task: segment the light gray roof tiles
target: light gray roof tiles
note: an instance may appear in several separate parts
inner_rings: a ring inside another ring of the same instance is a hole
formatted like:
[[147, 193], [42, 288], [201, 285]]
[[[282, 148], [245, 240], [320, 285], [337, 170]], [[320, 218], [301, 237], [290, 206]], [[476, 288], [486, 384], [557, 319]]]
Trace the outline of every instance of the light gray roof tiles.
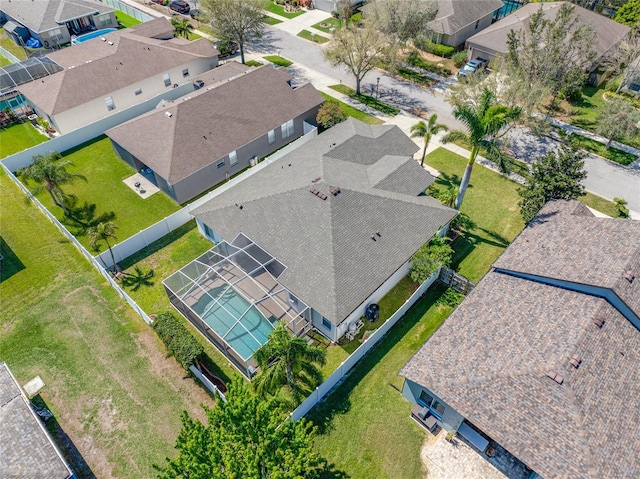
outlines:
[[438, 0], [438, 12], [435, 19], [428, 24], [435, 32], [452, 35], [469, 25], [486, 16], [494, 12], [503, 6], [502, 0]]
[[4, 0], [0, 8], [5, 13], [21, 23], [28, 28], [36, 32], [42, 32], [56, 28], [68, 21], [84, 16], [91, 15], [95, 12], [104, 13], [114, 12], [113, 8], [96, 0]]
[[[195, 215], [225, 238], [231, 239], [241, 231], [285, 264], [288, 268], [278, 279], [282, 284], [335, 324], [339, 324], [390, 276], [409, 259], [416, 250], [454, 217], [456, 212], [427, 196], [416, 196], [414, 179], [408, 188], [409, 192], [403, 191], [399, 179], [405, 169], [394, 157], [385, 156], [389, 149], [381, 143], [388, 141], [405, 149], [404, 163], [415, 162], [411, 157], [418, 148], [414, 143], [411, 148], [400, 136], [411, 142], [395, 125], [371, 127], [351, 119], [324, 132], [313, 140], [194, 211]], [[390, 191], [375, 186], [381, 179], [371, 184], [367, 169], [378, 162], [384, 164], [389, 158], [388, 175], [397, 175]], [[422, 191], [432, 180], [431, 176], [419, 167], [413, 174], [424, 181]], [[310, 192], [313, 187], [328, 196], [325, 201]], [[335, 196], [330, 191], [337, 186], [341, 192]], [[371, 238], [378, 230], [382, 237]], [[352, 157], [345, 156], [345, 152], [353, 153]]]

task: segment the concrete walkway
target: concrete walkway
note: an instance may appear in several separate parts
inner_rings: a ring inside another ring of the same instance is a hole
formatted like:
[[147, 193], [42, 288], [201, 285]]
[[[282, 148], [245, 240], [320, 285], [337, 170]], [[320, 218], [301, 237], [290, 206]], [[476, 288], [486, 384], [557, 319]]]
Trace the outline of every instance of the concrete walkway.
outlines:
[[276, 18], [282, 22], [271, 26], [273, 28], [287, 32], [293, 35], [298, 35], [302, 30], [306, 30], [328, 38], [332, 36], [325, 32], [312, 28], [312, 26], [330, 17], [330, 14], [321, 10], [313, 9], [315, 10], [305, 10], [305, 13], [290, 19], [269, 12], [265, 12], [271, 17]]

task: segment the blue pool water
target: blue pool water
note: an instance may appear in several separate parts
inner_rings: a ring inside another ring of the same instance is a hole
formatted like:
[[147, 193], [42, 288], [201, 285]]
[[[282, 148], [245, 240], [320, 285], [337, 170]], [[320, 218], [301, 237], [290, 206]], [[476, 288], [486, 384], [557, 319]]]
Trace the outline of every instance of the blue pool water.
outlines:
[[[210, 301], [202, 311], [207, 313], [200, 317], [245, 360], [249, 360], [255, 351], [267, 341], [269, 333], [274, 329], [271, 323], [250, 303], [236, 292], [233, 288], [230, 288], [215, 301]], [[243, 317], [236, 325], [236, 319]]]
[[114, 28], [106, 28], [81, 35], [71, 40], [71, 44], [76, 44], [84, 42], [91, 39], [99, 37], [117, 30]]

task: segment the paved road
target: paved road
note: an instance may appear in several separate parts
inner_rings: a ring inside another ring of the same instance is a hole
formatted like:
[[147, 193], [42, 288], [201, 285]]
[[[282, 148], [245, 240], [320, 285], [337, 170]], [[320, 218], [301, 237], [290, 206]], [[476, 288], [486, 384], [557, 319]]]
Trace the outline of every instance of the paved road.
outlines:
[[[380, 99], [399, 107], [409, 113], [418, 108], [428, 113], [438, 113], [438, 121], [452, 128], [461, 128], [461, 124], [453, 118], [451, 106], [447, 103], [442, 91], [424, 89], [408, 82], [401, 81], [375, 69], [367, 75], [362, 83], [362, 92], [369, 93], [376, 91], [377, 78], [380, 77], [378, 91]], [[297, 80], [302, 81], [316, 81], [308, 70], [320, 73], [326, 84], [327, 78], [355, 87], [355, 80], [345, 69], [333, 67], [325, 61], [320, 47], [280, 29], [269, 29], [262, 40], [251, 48], [259, 55], [279, 54], [307, 68], [307, 76]], [[628, 169], [594, 156], [589, 156], [584, 164], [589, 176], [584, 182], [585, 187], [590, 191], [608, 199], [623, 197], [629, 202], [628, 207], [635, 212], [640, 212], [640, 170]], [[530, 163], [537, 157], [559, 146], [554, 140], [547, 138], [542, 139], [523, 129], [514, 129], [509, 135], [511, 149], [516, 157]]]

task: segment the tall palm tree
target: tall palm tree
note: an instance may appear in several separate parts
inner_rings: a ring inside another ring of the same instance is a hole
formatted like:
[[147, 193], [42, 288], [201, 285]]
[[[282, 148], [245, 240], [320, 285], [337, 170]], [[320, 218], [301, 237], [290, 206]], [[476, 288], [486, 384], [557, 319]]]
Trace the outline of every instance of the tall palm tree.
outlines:
[[433, 113], [429, 118], [426, 124], [424, 121], [420, 121], [411, 127], [410, 131], [412, 137], [423, 137], [425, 142], [421, 160], [421, 166], [423, 166], [427, 148], [433, 135], [434, 135], [441, 131], [448, 131], [448, 129], [445, 125], [436, 123], [437, 119], [437, 114]]
[[103, 241], [105, 242], [111, 255], [114, 271], [118, 270], [117, 269], [115, 258], [110, 244], [110, 240], [118, 241], [115, 232], [118, 228], [114, 223], [110, 221], [101, 222], [96, 225], [89, 228], [88, 233], [90, 241], [90, 245], [94, 250], [98, 251], [100, 247], [100, 242]]
[[481, 148], [485, 149], [487, 158], [496, 163], [500, 170], [506, 173], [509, 169], [509, 159], [502, 151], [497, 143], [498, 136], [502, 129], [519, 118], [522, 110], [518, 107], [510, 107], [498, 104], [494, 93], [485, 87], [477, 104], [467, 104], [459, 105], [454, 108], [454, 116], [466, 126], [469, 133], [461, 131], [453, 131], [442, 137], [442, 142], [446, 143], [458, 140], [464, 140], [470, 144], [471, 150], [469, 158], [460, 186], [454, 207], [459, 210], [469, 183], [474, 163]]
[[68, 160], [62, 160], [62, 154], [53, 151], [45, 155], [37, 155], [33, 156], [34, 162], [29, 166], [18, 170], [16, 174], [23, 180], [36, 182], [37, 186], [29, 191], [34, 195], [36, 195], [43, 191], [47, 191], [55, 204], [63, 209], [65, 216], [69, 214], [68, 208], [65, 204], [65, 195], [60, 187], [61, 185], [73, 183], [75, 180], [80, 179], [87, 181], [83, 175], [76, 173], [71, 173], [67, 171], [67, 166], [73, 166], [72, 162]]
[[283, 386], [290, 391], [295, 401], [299, 404], [302, 400], [305, 394], [311, 392], [316, 386], [322, 382], [322, 375], [317, 365], [323, 365], [327, 362], [325, 350], [315, 346], [309, 346], [305, 339], [293, 336], [285, 323], [281, 322], [269, 335], [268, 341], [255, 352], [254, 356], [260, 368], [260, 372], [253, 380], [256, 391], [262, 395], [271, 394], [277, 394]]
[[189, 40], [189, 35], [193, 32], [194, 28], [193, 26], [187, 18], [178, 18], [174, 17], [171, 19], [171, 23], [174, 29], [174, 36], [178, 37], [182, 37]]

